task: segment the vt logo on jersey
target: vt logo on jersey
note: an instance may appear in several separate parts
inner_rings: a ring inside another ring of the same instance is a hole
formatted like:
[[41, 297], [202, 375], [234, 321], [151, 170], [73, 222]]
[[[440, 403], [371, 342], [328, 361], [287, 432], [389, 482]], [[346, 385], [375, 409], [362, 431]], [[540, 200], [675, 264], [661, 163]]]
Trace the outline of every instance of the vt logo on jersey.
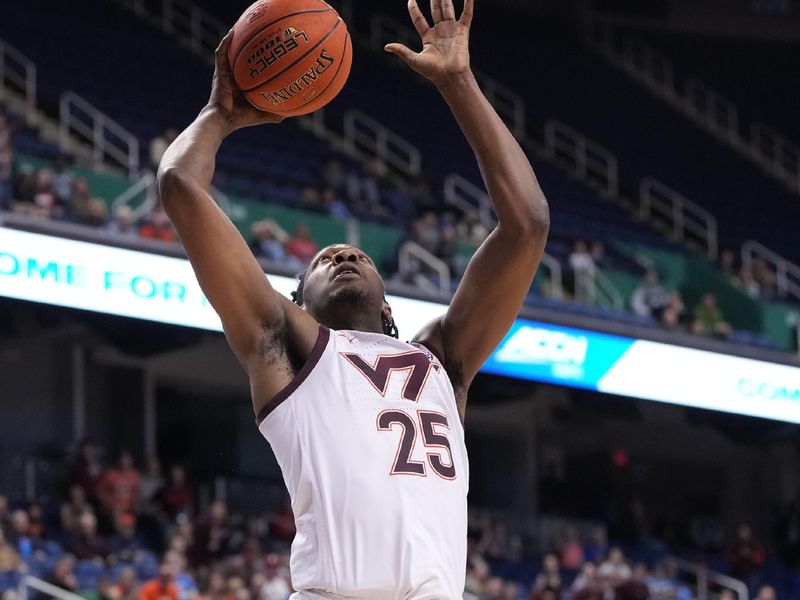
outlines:
[[385, 397], [391, 374], [396, 371], [408, 371], [402, 393], [404, 399], [416, 402], [423, 388], [431, 369], [438, 371], [441, 367], [421, 351], [413, 351], [394, 355], [380, 355], [373, 365], [369, 365], [358, 353], [340, 353], [346, 359], [364, 375], [381, 395]]

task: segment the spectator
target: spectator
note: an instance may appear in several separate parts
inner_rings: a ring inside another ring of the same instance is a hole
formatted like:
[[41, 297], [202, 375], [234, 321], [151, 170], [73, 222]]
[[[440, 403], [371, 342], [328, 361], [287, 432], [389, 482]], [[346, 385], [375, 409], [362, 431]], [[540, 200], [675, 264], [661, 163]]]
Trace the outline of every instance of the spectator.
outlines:
[[151, 141], [149, 150], [151, 166], [153, 171], [157, 171], [161, 160], [164, 154], [168, 148], [177, 137], [179, 132], [174, 128], [170, 127], [170, 128], [165, 129], [163, 133]]
[[747, 265], [743, 265], [740, 270], [738, 276], [735, 281], [736, 285], [742, 289], [747, 295], [754, 299], [757, 299], [761, 297], [761, 287], [754, 274], [752, 266]]
[[86, 439], [81, 442], [79, 450], [79, 454], [73, 462], [71, 467], [70, 478], [70, 482], [83, 488], [87, 499], [91, 500], [95, 498], [97, 494], [97, 487], [103, 471], [102, 466], [97, 457], [95, 444], [90, 440]]
[[224, 502], [218, 500], [212, 503], [210, 510], [199, 518], [195, 530], [194, 541], [191, 549], [192, 561], [194, 565], [206, 565], [225, 556], [232, 536], [232, 531], [227, 512], [227, 508]]
[[77, 484], [70, 485], [69, 498], [61, 504], [60, 511], [60, 521], [62, 529], [67, 532], [76, 532], [78, 527], [79, 518], [84, 512], [93, 510], [91, 505], [86, 498], [86, 493], [83, 487]]
[[597, 574], [597, 568], [594, 562], [587, 561], [582, 564], [579, 572], [573, 581], [569, 589], [568, 597], [573, 598], [581, 591], [594, 587], [599, 587], [596, 580]]
[[136, 534], [136, 517], [130, 513], [123, 513], [118, 516], [115, 523], [115, 533], [111, 538], [108, 545], [108, 549], [118, 562], [133, 562], [139, 552], [145, 549], [142, 541]]
[[158, 576], [154, 579], [147, 582], [142, 585], [139, 591], [139, 600], [179, 600], [178, 589], [174, 580], [175, 575], [173, 566], [165, 562], [160, 565], [158, 572]]
[[581, 568], [584, 562], [584, 549], [579, 539], [578, 533], [576, 527], [568, 527], [565, 532], [564, 539], [560, 545], [560, 561], [563, 568], [572, 571], [576, 571]]
[[127, 205], [120, 205], [114, 210], [113, 219], [107, 224], [107, 230], [119, 236], [134, 238], [140, 236], [133, 217], [133, 211]]
[[289, 238], [288, 234], [272, 219], [266, 219], [252, 224], [251, 229], [251, 239], [250, 246], [255, 256], [269, 260], [279, 262], [284, 260], [286, 255], [284, 247]]
[[695, 307], [694, 312], [694, 320], [692, 324], [692, 329], [693, 333], [701, 335], [713, 335], [723, 337], [727, 337], [731, 331], [731, 327], [725, 320], [720, 310], [717, 305], [716, 297], [710, 293], [703, 294], [703, 296], [700, 304]]
[[27, 215], [46, 218], [59, 218], [63, 216], [63, 207], [58, 203], [52, 188], [53, 173], [48, 169], [39, 169], [34, 171], [32, 175], [20, 183], [22, 193], [18, 195], [18, 202], [14, 204], [13, 211]]
[[72, 182], [71, 191], [68, 204], [70, 217], [75, 222], [86, 224], [92, 224], [93, 218], [93, 205], [97, 199], [92, 196], [88, 180], [82, 177], [78, 177]]
[[602, 269], [610, 267], [610, 261], [607, 254], [604, 242], [600, 240], [594, 240], [591, 245], [590, 253], [595, 266]]
[[108, 469], [104, 474], [98, 488], [100, 500], [103, 507], [110, 515], [117, 515], [128, 512], [135, 512], [140, 504], [140, 488], [141, 480], [139, 472], [135, 468], [132, 454], [126, 450], [122, 450], [119, 455], [117, 467]]
[[30, 519], [28, 514], [25, 510], [19, 509], [13, 511], [10, 516], [10, 527], [6, 537], [9, 544], [11, 544], [23, 560], [27, 560], [39, 546], [37, 542], [31, 534], [30, 527]]
[[300, 192], [300, 207], [306, 210], [318, 212], [322, 211], [322, 204], [320, 192], [317, 188], [310, 186], [303, 187]]
[[281, 571], [279, 558], [275, 553], [266, 555], [265, 561], [266, 569], [265, 576], [265, 580], [259, 591], [259, 600], [285, 600], [289, 595], [291, 591], [285, 576]]
[[78, 581], [74, 571], [76, 562], [75, 557], [69, 554], [65, 554], [58, 559], [50, 576], [47, 582], [74, 593], [78, 592]]
[[613, 547], [610, 551], [607, 560], [602, 563], [598, 569], [598, 576], [602, 579], [607, 581], [612, 587], [621, 582], [631, 578], [632, 572], [625, 559], [623, 552], [618, 547]]
[[418, 244], [430, 253], [435, 254], [439, 247], [441, 239], [441, 232], [436, 215], [432, 212], [426, 212], [413, 222], [413, 241]]
[[763, 546], [755, 537], [750, 524], [742, 523], [737, 528], [735, 536], [728, 546], [726, 556], [731, 571], [731, 575], [746, 582], [752, 591], [756, 586], [758, 572], [765, 562], [765, 550]]
[[106, 226], [108, 222], [108, 213], [106, 204], [101, 200], [97, 198], [92, 198], [88, 205], [88, 213], [84, 222], [84, 224], [94, 227], [100, 228]]
[[775, 589], [771, 586], [762, 586], [758, 591], [754, 599], [755, 600], [776, 600], [776, 593]]
[[164, 487], [165, 483], [162, 473], [161, 464], [157, 456], [151, 456], [147, 459], [145, 469], [140, 478], [140, 496], [143, 504], [148, 505], [154, 502]]
[[286, 243], [286, 250], [289, 255], [295, 257], [303, 265], [307, 267], [319, 248], [312, 238], [310, 229], [306, 223], [301, 223], [297, 226], [294, 236]]
[[729, 249], [725, 249], [720, 254], [719, 263], [721, 271], [727, 278], [731, 280], [736, 278], [736, 257], [733, 251]]
[[321, 198], [323, 207], [329, 216], [335, 219], [344, 221], [350, 219], [352, 216], [347, 206], [337, 195], [333, 188], [325, 188], [322, 192]]
[[187, 563], [185, 557], [179, 552], [172, 550], [165, 553], [164, 562], [169, 565], [174, 575], [174, 581], [178, 591], [179, 600], [189, 600], [195, 597], [198, 588], [193, 576], [187, 570]]
[[37, 501], [28, 506], [29, 528], [30, 535], [36, 546], [41, 546], [47, 534], [46, 527], [46, 522], [43, 507]]
[[12, 177], [13, 155], [11, 133], [7, 118], [1, 111], [0, 113], [0, 210], [6, 210], [10, 207], [12, 199]]
[[58, 155], [53, 163], [53, 191], [58, 202], [64, 206], [68, 205], [72, 194], [74, 176], [68, 171], [69, 161], [65, 155]]
[[176, 515], [190, 511], [193, 501], [191, 489], [187, 482], [185, 470], [181, 465], [174, 465], [170, 471], [169, 480], [163, 489], [160, 495], [161, 506], [165, 513], [170, 519], [175, 519]]
[[138, 600], [138, 586], [136, 572], [132, 567], [125, 567], [120, 570], [113, 588], [113, 592], [116, 598], [120, 600]]
[[170, 220], [162, 206], [158, 204], [143, 221], [139, 229], [139, 235], [143, 238], [148, 239], [159, 240], [165, 242], [174, 243], [177, 239]]
[[574, 242], [573, 250], [568, 259], [570, 270], [573, 296], [576, 302], [593, 305], [595, 301], [595, 284], [594, 279], [596, 270], [596, 266], [591, 255], [588, 250], [586, 242], [582, 240], [578, 240]]
[[502, 594], [502, 600], [519, 600], [519, 586], [515, 583], [509, 581], [505, 583]]
[[113, 581], [109, 577], [104, 575], [100, 578], [94, 591], [82, 591], [80, 595], [87, 600], [119, 600]]
[[658, 273], [652, 269], [647, 271], [643, 280], [633, 293], [631, 300], [631, 306], [635, 314], [645, 317], [649, 316], [658, 320], [661, 318], [662, 312], [669, 303], [670, 297], [666, 290], [661, 286]]
[[69, 545], [69, 551], [79, 560], [87, 560], [104, 559], [109, 554], [106, 540], [97, 533], [97, 520], [95, 516], [92, 512], [86, 511], [79, 518], [77, 532], [73, 535]]
[[0, 527], [0, 572], [5, 572], [15, 570], [21, 567], [22, 563], [19, 554], [12, 544], [9, 543], [5, 538], [4, 530]]
[[560, 594], [562, 587], [562, 580], [560, 572], [560, 567], [558, 557], [554, 554], [548, 554], [544, 556], [542, 563], [542, 568], [536, 578], [534, 586], [535, 591], [540, 595], [547, 590], [552, 590], [556, 591]]
[[777, 294], [777, 279], [776, 275], [765, 260], [759, 258], [752, 263], [753, 277], [759, 286], [761, 296], [765, 298], [774, 298]]
[[679, 293], [673, 291], [669, 296], [668, 302], [661, 312], [661, 324], [668, 329], [675, 330], [682, 328], [686, 325], [686, 314], [685, 305]]

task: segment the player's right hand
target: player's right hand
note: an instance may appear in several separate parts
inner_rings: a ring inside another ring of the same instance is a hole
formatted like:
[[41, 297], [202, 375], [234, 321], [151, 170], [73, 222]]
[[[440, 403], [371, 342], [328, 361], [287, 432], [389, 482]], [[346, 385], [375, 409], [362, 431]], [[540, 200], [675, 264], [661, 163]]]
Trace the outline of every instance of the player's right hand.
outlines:
[[206, 109], [218, 114], [226, 125], [229, 133], [242, 128], [265, 124], [280, 123], [285, 117], [257, 109], [248, 102], [234, 81], [229, 59], [229, 51], [233, 30], [231, 30], [222, 40], [215, 53], [215, 68], [210, 99]]

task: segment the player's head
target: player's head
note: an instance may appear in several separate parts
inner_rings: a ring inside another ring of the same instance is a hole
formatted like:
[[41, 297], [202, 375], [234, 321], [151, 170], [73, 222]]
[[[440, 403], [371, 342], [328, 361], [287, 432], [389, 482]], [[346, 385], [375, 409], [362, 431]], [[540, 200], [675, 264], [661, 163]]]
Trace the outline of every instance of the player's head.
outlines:
[[323, 249], [315, 255], [305, 272], [300, 275], [297, 291], [293, 295], [294, 301], [306, 310], [319, 322], [334, 329], [378, 330], [397, 338], [397, 332], [389, 305], [386, 301], [384, 283], [371, 258], [359, 248], [345, 244], [336, 244]]

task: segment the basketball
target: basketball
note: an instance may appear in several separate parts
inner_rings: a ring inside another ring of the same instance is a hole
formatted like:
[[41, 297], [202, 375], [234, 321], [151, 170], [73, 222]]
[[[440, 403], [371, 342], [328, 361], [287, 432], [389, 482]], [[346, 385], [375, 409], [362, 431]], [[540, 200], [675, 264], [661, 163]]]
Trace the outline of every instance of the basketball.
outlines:
[[229, 54], [234, 80], [250, 103], [258, 109], [285, 116], [297, 116], [310, 113], [323, 107], [336, 97], [349, 77], [352, 61], [352, 43], [346, 25], [335, 9], [322, 0], [260, 0], [248, 8], [235, 24]]

